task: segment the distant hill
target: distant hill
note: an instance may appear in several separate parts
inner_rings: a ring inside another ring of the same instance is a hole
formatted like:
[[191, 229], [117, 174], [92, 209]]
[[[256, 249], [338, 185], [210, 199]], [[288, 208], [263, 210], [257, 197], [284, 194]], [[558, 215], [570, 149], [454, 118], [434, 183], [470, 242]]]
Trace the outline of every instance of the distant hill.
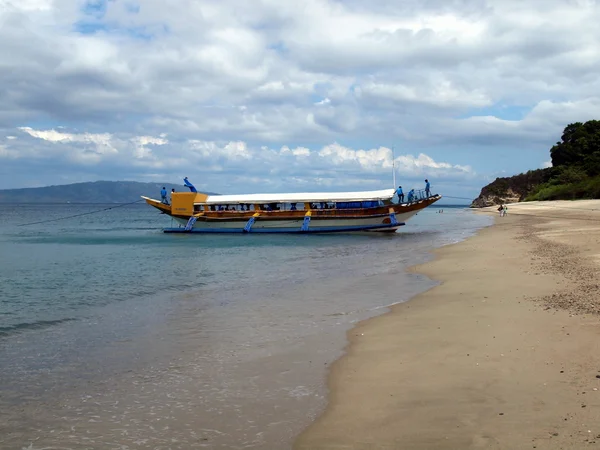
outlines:
[[161, 187], [165, 186], [169, 192], [174, 188], [179, 192], [189, 191], [183, 184], [157, 183], [148, 183], [125, 181], [99, 181], [62, 185], [57, 185], [45, 187], [0, 190], [0, 203], [123, 203], [133, 202], [140, 199], [141, 195], [159, 199]]
[[584, 123], [579, 122], [570, 124], [564, 129], [561, 139], [550, 150], [552, 168], [534, 170], [527, 173], [505, 178], [498, 178], [493, 182], [483, 188], [478, 198], [473, 201], [471, 207], [482, 207], [500, 204], [524, 201], [593, 199], [600, 198], [600, 120], [591, 120]]

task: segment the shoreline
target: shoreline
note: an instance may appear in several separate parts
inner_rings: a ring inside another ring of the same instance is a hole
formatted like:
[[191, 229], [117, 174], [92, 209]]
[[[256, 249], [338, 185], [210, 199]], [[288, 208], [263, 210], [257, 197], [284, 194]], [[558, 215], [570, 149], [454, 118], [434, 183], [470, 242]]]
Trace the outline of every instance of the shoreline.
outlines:
[[390, 312], [361, 322], [348, 332], [345, 354], [331, 366], [328, 376], [329, 400], [325, 412], [295, 440], [294, 449], [360, 448], [560, 448], [600, 441], [600, 385], [599, 318], [587, 313], [600, 311], [597, 285], [594, 281], [600, 259], [600, 227], [594, 225], [600, 217], [600, 200], [509, 205], [509, 214], [466, 240], [434, 250], [434, 260], [409, 269], [441, 283], [407, 302], [391, 306]]

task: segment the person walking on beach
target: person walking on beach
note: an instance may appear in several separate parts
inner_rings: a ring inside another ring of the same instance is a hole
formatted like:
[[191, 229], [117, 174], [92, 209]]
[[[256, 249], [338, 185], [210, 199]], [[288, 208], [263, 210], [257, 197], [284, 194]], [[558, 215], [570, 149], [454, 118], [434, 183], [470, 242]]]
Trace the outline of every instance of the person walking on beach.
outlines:
[[507, 211], [508, 209], [506, 205], [504, 205], [503, 214], [505, 216], [507, 215]]
[[161, 192], [161, 200], [163, 204], [167, 204], [168, 206], [167, 191], [166, 189], [163, 185]]
[[404, 196], [403, 191], [401, 186], [399, 186], [396, 191], [396, 193], [398, 196], [398, 203], [400, 204], [404, 202]]
[[498, 209], [500, 216], [501, 217], [505, 216], [504, 215], [504, 205], [501, 204]]
[[426, 197], [430, 197], [431, 196], [430, 191], [430, 183], [427, 178], [426, 180], [425, 178], [425, 189]]

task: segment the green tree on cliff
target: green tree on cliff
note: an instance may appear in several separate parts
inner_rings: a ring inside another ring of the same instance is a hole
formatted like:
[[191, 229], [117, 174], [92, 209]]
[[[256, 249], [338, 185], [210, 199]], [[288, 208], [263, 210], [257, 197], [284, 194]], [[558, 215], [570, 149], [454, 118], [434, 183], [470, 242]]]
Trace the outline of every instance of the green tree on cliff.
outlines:
[[492, 197], [494, 203], [504, 203], [506, 197], [513, 197], [516, 193], [520, 200], [543, 200], [600, 198], [600, 120], [591, 120], [584, 123], [578, 122], [567, 125], [564, 130], [560, 141], [553, 146], [550, 151], [552, 162], [552, 168], [540, 169], [523, 174], [507, 178], [497, 178], [494, 182], [483, 188], [479, 197], [472, 204], [476, 206], [480, 206]]
[[594, 176], [600, 174], [600, 121], [596, 120], [591, 120], [584, 123], [578, 122], [570, 124], [565, 128], [560, 141], [550, 149], [552, 163], [555, 168], [563, 168], [567, 166], [577, 166], [582, 168], [586, 172], [588, 176]]

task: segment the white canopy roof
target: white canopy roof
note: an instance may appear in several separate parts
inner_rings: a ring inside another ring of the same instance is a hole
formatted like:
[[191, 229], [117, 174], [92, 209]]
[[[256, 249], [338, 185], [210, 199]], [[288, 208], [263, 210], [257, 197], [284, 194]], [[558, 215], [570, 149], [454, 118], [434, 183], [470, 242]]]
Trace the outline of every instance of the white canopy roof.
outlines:
[[392, 198], [395, 192], [394, 188], [384, 190], [356, 192], [348, 192], [310, 193], [292, 193], [270, 194], [219, 195], [209, 195], [204, 203], [211, 204], [241, 204], [239, 203], [252, 204], [281, 203], [314, 202], [362, 201], [381, 200], [388, 200]]

